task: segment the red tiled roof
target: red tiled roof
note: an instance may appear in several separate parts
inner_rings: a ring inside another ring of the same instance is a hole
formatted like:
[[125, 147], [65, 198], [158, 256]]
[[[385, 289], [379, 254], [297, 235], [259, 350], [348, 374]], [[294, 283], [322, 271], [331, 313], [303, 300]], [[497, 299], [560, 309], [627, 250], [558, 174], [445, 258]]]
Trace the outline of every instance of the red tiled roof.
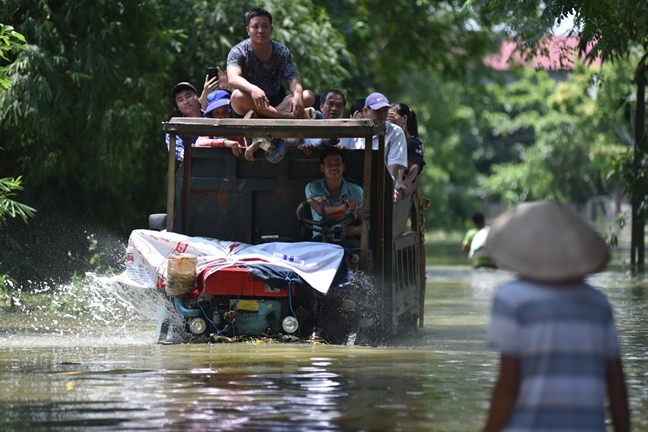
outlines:
[[[501, 44], [499, 52], [489, 55], [484, 58], [484, 63], [488, 66], [496, 70], [505, 71], [510, 69], [510, 62], [514, 62], [538, 69], [551, 70], [572, 70], [574, 66], [574, 59], [578, 52], [578, 39], [574, 37], [560, 36], [555, 36], [547, 38], [545, 43], [539, 48], [537, 56], [532, 59], [525, 61], [519, 51], [515, 51], [517, 45], [515, 42], [505, 41]], [[600, 66], [601, 63], [600, 58], [596, 58], [591, 64], [591, 66]]]

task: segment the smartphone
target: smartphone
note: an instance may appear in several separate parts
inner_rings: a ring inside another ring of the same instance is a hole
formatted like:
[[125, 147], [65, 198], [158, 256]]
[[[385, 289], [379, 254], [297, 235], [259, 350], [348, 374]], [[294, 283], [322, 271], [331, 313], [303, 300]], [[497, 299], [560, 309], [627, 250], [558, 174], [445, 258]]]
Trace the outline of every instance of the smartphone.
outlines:
[[218, 77], [218, 68], [216, 67], [209, 67], [207, 70], [207, 74], [210, 80], [214, 77]]

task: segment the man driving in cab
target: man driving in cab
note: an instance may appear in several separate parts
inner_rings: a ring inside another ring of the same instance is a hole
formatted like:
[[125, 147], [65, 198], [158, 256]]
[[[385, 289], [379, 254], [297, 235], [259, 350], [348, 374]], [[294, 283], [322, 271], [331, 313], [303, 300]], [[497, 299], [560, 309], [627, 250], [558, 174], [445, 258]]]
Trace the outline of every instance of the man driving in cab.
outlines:
[[[305, 189], [306, 197], [310, 203], [313, 220], [320, 222], [322, 218], [322, 212], [334, 220], [352, 212], [357, 212], [357, 221], [361, 221], [361, 213], [363, 198], [363, 190], [360, 186], [346, 181], [343, 177], [345, 166], [343, 151], [335, 147], [330, 147], [323, 150], [320, 155], [320, 170], [324, 174], [324, 178], [309, 183]], [[345, 237], [361, 236], [361, 225], [353, 223], [347, 223], [344, 228]], [[321, 204], [312, 198], [323, 197]]]

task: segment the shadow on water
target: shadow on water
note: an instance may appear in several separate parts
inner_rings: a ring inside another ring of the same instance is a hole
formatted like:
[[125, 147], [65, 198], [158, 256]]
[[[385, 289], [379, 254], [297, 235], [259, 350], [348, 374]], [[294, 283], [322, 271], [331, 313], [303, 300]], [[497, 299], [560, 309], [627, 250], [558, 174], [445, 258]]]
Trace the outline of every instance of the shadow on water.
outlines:
[[[497, 354], [485, 350], [484, 342], [492, 296], [498, 286], [514, 276], [505, 271], [473, 271], [461, 255], [447, 258], [448, 263], [428, 266], [425, 326], [415, 334], [403, 336], [380, 347], [357, 347], [304, 344], [218, 344], [157, 346], [157, 314], [163, 300], [159, 292], [118, 288], [91, 274], [81, 291], [71, 286], [46, 295], [47, 301], [0, 315], [0, 430], [84, 431], [89, 430], [194, 430], [297, 431], [398, 430], [461, 431], [477, 430], [482, 426], [498, 364]], [[646, 280], [617, 270], [592, 277], [592, 282], [606, 292], [615, 307], [632, 404], [634, 430], [648, 431], [648, 304]]]

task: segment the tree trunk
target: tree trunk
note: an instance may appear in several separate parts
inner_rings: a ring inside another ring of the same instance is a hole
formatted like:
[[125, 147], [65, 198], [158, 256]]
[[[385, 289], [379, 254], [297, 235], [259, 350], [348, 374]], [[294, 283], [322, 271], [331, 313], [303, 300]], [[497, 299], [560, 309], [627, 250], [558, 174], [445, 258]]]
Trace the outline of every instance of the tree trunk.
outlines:
[[[635, 79], [637, 86], [637, 104], [635, 112], [635, 138], [634, 159], [633, 163], [635, 170], [635, 175], [641, 176], [643, 168], [643, 160], [647, 150], [645, 129], [646, 109], [645, 99], [646, 77], [646, 68], [647, 54], [645, 54], [638, 64]], [[631, 265], [639, 271], [643, 272], [645, 263], [645, 231], [646, 215], [644, 201], [647, 191], [640, 187], [633, 187], [631, 200], [632, 210], [631, 235]], [[645, 183], [638, 180], [637, 184], [641, 185]]]

